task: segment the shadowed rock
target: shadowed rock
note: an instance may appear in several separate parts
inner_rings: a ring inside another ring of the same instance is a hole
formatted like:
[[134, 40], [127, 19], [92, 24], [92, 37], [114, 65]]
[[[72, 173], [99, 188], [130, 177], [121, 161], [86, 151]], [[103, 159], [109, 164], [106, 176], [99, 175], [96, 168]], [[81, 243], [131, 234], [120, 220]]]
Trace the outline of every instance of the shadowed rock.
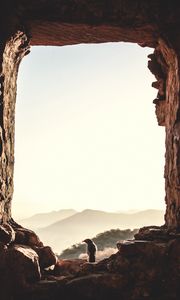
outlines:
[[63, 260], [58, 260], [58, 262], [56, 264], [53, 272], [56, 276], [61, 275], [74, 275], [79, 273], [80, 271], [81, 273], [82, 268], [86, 261], [85, 261], [81, 259], [75, 259], [71, 260], [65, 259]]
[[4, 243], [5, 244], [9, 244], [15, 240], [15, 233], [13, 229], [9, 224], [5, 223], [5, 224], [0, 225], [0, 242]]
[[57, 263], [57, 258], [53, 251], [52, 251], [51, 247], [47, 246], [43, 247], [35, 247], [33, 248], [36, 252], [38, 254], [40, 267], [42, 269], [44, 269], [54, 265]]
[[41, 279], [41, 275], [38, 257], [37, 253], [31, 248], [27, 246], [19, 245], [13, 245], [6, 253], [6, 259], [8, 275], [11, 284], [15, 290], [18, 289], [23, 288], [27, 286], [31, 283], [36, 282]]
[[15, 243], [18, 244], [27, 245], [32, 247], [36, 246], [38, 247], [42, 247], [43, 245], [43, 244], [40, 240], [38, 236], [32, 231], [28, 229], [22, 228], [19, 228], [15, 229]]

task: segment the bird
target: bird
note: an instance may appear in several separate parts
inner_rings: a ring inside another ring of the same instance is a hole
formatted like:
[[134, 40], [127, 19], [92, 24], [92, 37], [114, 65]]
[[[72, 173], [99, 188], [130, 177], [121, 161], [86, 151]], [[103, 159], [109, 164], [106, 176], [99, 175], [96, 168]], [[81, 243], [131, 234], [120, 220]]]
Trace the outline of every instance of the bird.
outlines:
[[90, 239], [86, 239], [82, 241], [85, 242], [87, 245], [87, 253], [89, 257], [89, 262], [95, 262], [95, 258], [96, 260], [95, 256], [97, 248], [96, 244]]

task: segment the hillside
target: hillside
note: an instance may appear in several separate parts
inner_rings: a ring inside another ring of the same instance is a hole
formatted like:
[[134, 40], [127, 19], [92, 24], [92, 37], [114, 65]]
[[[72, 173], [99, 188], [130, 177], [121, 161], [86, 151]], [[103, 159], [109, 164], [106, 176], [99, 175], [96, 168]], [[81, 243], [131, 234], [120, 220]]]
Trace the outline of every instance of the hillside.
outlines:
[[[137, 232], [138, 230], [137, 229], [133, 230], [128, 229], [126, 230], [112, 229], [112, 230], [101, 233], [92, 238], [95, 243], [97, 246], [98, 252], [101, 251], [101, 253], [104, 249], [109, 248], [115, 248], [116, 250], [116, 242], [119, 240], [132, 239]], [[61, 259], [74, 259], [78, 258], [81, 254], [86, 252], [86, 246], [87, 245], [80, 243], [72, 245], [70, 248], [65, 249], [58, 257]]]
[[75, 214], [69, 217], [44, 228], [37, 230], [37, 233], [45, 244], [52, 246], [55, 251], [59, 253], [64, 249], [78, 242], [81, 242], [83, 239], [94, 236], [100, 232], [103, 232], [112, 229], [124, 229], [131, 228], [129, 229], [139, 228], [146, 225], [162, 225], [164, 222], [164, 212], [157, 210], [147, 210], [139, 212], [133, 214], [117, 213], [112, 213], [88, 209], [81, 212]]
[[31, 217], [25, 219], [19, 220], [19, 223], [23, 226], [31, 229], [36, 230], [40, 228], [48, 226], [56, 222], [71, 216], [77, 213], [75, 210], [71, 209], [63, 209], [63, 210], [48, 212], [50, 213], [42, 213], [36, 214]]

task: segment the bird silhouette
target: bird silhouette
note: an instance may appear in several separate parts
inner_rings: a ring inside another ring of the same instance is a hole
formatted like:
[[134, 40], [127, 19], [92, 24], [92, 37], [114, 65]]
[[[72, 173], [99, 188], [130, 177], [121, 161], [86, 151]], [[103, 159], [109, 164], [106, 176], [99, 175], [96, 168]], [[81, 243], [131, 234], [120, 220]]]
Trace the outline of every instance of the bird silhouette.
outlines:
[[95, 256], [97, 248], [96, 244], [90, 239], [86, 239], [82, 241], [85, 242], [87, 245], [87, 253], [89, 257], [89, 262], [95, 262]]

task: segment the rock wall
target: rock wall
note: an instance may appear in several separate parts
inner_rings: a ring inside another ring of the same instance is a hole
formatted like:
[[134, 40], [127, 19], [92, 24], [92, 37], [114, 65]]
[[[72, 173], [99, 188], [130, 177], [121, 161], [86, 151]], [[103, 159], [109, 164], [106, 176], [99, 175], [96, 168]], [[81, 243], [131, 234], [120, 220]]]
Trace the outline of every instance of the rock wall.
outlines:
[[179, 58], [179, 54], [177, 50], [172, 48], [167, 47], [167, 45], [163, 43], [160, 43], [160, 49], [168, 67], [168, 71], [166, 79], [166, 93], [164, 111], [165, 115], [166, 137], [165, 146], [166, 144], [165, 165], [165, 169], [164, 173], [165, 179], [165, 185], [166, 195], [165, 199], [166, 203], [166, 212], [165, 219], [166, 223], [169, 228], [173, 228], [180, 229], [180, 88], [179, 84], [180, 80], [179, 65], [180, 61]]
[[165, 40], [159, 39], [155, 50], [153, 54], [149, 56], [150, 60], [148, 66], [151, 71], [156, 77], [157, 81], [152, 84], [153, 87], [158, 89], [157, 98], [153, 101], [156, 106], [156, 112], [158, 124], [166, 127], [166, 138], [165, 143], [166, 147], [165, 160], [165, 168], [164, 172], [166, 196], [165, 198], [166, 204], [165, 222], [168, 228], [180, 230], [180, 154], [180, 108], [179, 70], [179, 50], [175, 47], [173, 48], [173, 40], [171, 44]]
[[7, 222], [11, 217], [11, 203], [13, 191], [13, 181], [14, 159], [14, 139], [15, 113], [16, 91], [16, 83], [18, 71], [19, 64], [24, 55], [28, 53], [29, 49], [29, 43], [26, 35], [19, 31], [7, 41], [3, 43], [1, 50], [1, 57], [0, 59], [1, 63], [0, 70], [1, 68], [0, 79], [0, 162], [1, 166], [0, 171], [0, 218], [3, 222]]

